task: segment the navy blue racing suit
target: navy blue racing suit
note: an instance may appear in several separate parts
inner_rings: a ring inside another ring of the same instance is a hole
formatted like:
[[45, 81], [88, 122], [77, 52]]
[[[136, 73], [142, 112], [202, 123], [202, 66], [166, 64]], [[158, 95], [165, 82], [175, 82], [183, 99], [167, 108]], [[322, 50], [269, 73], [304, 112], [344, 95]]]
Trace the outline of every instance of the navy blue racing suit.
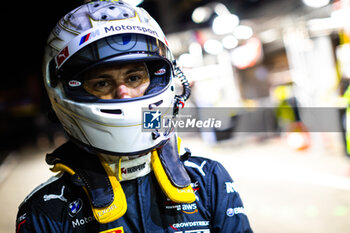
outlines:
[[153, 233], [174, 232], [178, 233], [193, 232], [207, 233], [212, 232], [230, 233], [247, 232], [252, 232], [248, 219], [245, 213], [241, 199], [237, 192], [235, 183], [222, 165], [215, 161], [199, 157], [190, 157], [184, 164], [191, 181], [191, 185], [195, 193], [196, 201], [189, 204], [174, 203], [167, 198], [160, 188], [153, 171], [141, 177], [121, 182], [127, 201], [127, 210], [123, 217], [106, 224], [100, 224], [94, 219], [89, 200], [83, 189], [73, 183], [70, 174], [64, 173], [54, 176], [34, 190], [23, 202], [19, 208], [16, 224], [16, 232], [21, 233], [35, 232], [40, 233], [57, 233], [62, 232], [69, 233], [78, 232], [129, 233], [142, 232]]

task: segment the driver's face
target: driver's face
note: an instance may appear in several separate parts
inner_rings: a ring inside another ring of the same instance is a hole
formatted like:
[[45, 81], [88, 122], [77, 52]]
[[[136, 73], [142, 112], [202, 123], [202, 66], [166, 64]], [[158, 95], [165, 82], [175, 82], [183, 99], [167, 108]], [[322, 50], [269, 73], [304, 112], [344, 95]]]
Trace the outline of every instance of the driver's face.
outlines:
[[131, 98], [143, 96], [150, 83], [150, 80], [147, 69], [144, 63], [141, 62], [137, 63], [130, 63], [126, 64], [103, 67], [93, 69], [85, 73], [83, 86], [86, 91], [102, 99], [118, 99]]

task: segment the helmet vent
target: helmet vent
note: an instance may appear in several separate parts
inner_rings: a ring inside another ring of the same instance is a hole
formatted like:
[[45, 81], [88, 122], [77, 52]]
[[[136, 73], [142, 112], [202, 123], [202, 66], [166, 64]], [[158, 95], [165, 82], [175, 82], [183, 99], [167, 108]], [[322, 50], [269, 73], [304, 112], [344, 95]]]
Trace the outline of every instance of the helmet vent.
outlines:
[[122, 114], [122, 110], [120, 109], [100, 109], [101, 112], [109, 114], [121, 115]]
[[150, 104], [149, 105], [149, 109], [151, 110], [155, 108], [164, 102], [162, 101], [164, 100], [161, 100], [154, 103]]

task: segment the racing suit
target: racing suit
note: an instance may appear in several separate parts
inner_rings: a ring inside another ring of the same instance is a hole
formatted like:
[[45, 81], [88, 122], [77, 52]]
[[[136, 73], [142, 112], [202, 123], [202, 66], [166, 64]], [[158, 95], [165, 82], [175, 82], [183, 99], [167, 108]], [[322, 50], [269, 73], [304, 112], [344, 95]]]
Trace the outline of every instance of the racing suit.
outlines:
[[[188, 232], [220, 232], [224, 233], [237, 232], [252, 232], [235, 184], [228, 173], [220, 163], [200, 157], [191, 157], [184, 161], [185, 168], [191, 180], [191, 184], [196, 198], [196, 202], [184, 204], [173, 202], [162, 192], [150, 164], [149, 154], [135, 159], [123, 161], [119, 164], [109, 164], [116, 169], [119, 165], [122, 177], [121, 185], [126, 197], [127, 211], [121, 218], [105, 224], [101, 224], [94, 219], [90, 205], [90, 201], [83, 189], [72, 181], [72, 176], [66, 172], [61, 172], [36, 188], [23, 202], [19, 208], [16, 224], [16, 232], [21, 233], [33, 232], [40, 233], [53, 233], [64, 232], [68, 233], [81, 232], [121, 233], [126, 232], [148, 232], [152, 233], [169, 232], [183, 233]], [[62, 146], [59, 151], [68, 153], [75, 145], [69, 143]]]

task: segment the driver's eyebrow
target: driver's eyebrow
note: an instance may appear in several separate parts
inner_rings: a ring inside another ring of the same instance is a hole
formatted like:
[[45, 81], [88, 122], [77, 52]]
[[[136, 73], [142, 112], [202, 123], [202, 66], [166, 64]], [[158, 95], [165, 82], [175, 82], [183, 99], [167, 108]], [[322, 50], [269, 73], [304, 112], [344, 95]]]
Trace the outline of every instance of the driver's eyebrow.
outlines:
[[146, 66], [140, 65], [138, 66], [134, 67], [126, 71], [125, 74], [127, 75], [131, 73], [142, 71], [148, 72], [147, 71], [145, 67]]
[[[95, 74], [88, 74], [85, 76], [85, 80], [100, 79], [109, 78], [113, 78], [113, 76], [109, 74], [105, 73], [98, 73], [98, 72]], [[138, 65], [136, 66], [131, 68], [125, 71], [124, 75], [128, 75], [132, 73], [139, 72], [143, 71], [147, 73], [147, 70], [145, 66], [143, 65]]]
[[91, 74], [86, 76], [85, 79], [85, 80], [100, 79], [108, 78], [112, 78], [112, 77], [111, 75], [102, 73], [103, 74]]

